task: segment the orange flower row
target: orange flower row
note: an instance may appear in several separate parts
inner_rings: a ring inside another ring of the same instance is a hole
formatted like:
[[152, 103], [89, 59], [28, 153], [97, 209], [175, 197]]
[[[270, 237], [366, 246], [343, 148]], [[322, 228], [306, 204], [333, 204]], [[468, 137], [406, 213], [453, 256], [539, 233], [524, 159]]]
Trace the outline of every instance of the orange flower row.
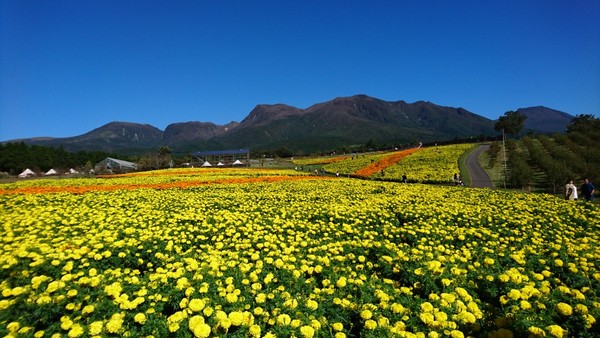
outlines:
[[284, 181], [289, 181], [313, 179], [331, 179], [327, 177], [315, 176], [264, 176], [260, 177], [234, 178], [212, 181], [187, 181], [163, 183], [145, 184], [98, 185], [82, 186], [63, 186], [33, 187], [27, 187], [8, 190], [0, 190], [0, 194], [39, 194], [63, 192], [79, 194], [96, 191], [131, 190], [138, 189], [163, 189], [178, 188], [182, 189], [199, 186], [213, 184], [232, 184], [255, 183], [264, 182], [268, 183]]
[[377, 161], [368, 166], [361, 169], [355, 172], [354, 175], [365, 177], [369, 177], [376, 173], [380, 172], [386, 168], [395, 164], [410, 154], [414, 153], [423, 148], [411, 148], [401, 151], [392, 153], [392, 154]]

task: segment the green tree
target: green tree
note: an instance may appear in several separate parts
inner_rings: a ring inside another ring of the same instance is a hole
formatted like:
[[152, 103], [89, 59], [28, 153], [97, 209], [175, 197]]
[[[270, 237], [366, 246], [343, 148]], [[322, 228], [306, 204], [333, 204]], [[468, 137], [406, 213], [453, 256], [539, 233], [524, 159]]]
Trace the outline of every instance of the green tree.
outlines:
[[172, 162], [172, 151], [169, 147], [165, 146], [161, 146], [158, 150], [157, 159], [157, 167], [160, 168], [165, 168], [171, 166]]
[[600, 130], [600, 119], [596, 118], [592, 115], [588, 114], [580, 114], [575, 117], [567, 127], [567, 132], [571, 133], [576, 132], [583, 134], [588, 134], [591, 132]]
[[521, 132], [524, 126], [524, 123], [527, 118], [526, 116], [519, 112], [513, 111], [507, 111], [504, 115], [499, 118], [494, 127], [496, 131], [500, 131], [504, 130], [505, 133], [509, 134], [514, 137], [516, 135]]

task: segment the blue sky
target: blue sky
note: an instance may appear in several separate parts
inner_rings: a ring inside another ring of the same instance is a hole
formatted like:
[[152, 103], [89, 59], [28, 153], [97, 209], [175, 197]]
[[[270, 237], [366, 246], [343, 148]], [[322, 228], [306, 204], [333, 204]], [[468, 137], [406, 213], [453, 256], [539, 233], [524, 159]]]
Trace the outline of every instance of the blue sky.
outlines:
[[390, 101], [429, 101], [443, 106], [460, 107], [492, 119], [517, 108], [541, 105], [573, 114], [600, 114], [600, 0], [531, 1], [411, 1], [119, 1], [107, 0], [65, 1], [1, 0], [0, 5], [0, 140], [45, 136], [64, 137], [79, 135], [112, 121], [123, 121], [150, 124], [162, 130], [170, 123], [196, 121], [224, 124], [232, 120], [241, 121], [258, 104], [284, 103], [301, 108], [338, 97], [364, 94]]

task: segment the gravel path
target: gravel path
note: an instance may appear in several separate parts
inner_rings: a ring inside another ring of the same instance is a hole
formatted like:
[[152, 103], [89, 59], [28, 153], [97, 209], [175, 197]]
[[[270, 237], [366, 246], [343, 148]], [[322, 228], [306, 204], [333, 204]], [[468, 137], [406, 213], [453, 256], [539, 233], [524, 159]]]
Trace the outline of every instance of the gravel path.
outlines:
[[467, 158], [466, 163], [468, 169], [472, 180], [472, 187], [494, 188], [494, 187], [489, 176], [479, 164], [477, 160], [480, 154], [488, 149], [490, 145], [480, 145], [479, 148], [472, 152]]

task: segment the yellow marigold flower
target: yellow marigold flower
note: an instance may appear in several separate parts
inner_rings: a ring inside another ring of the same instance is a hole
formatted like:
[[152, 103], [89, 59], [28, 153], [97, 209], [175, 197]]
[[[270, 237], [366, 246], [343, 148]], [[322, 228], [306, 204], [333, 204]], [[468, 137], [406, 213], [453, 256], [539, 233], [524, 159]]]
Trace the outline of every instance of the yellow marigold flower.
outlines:
[[444, 322], [448, 320], [448, 316], [445, 312], [441, 311], [438, 311], [434, 313], [435, 320], [437, 321]]
[[585, 314], [587, 315], [584, 315], [586, 323], [586, 328], [590, 328], [596, 323], [596, 319], [590, 314]]
[[342, 331], [343, 329], [343, 324], [339, 322], [337, 322], [332, 324], [332, 329], [333, 327], [334, 331]]
[[533, 326], [531, 327], [529, 327], [528, 332], [535, 336], [540, 337], [545, 337], [546, 334], [544, 330], [540, 328]]
[[121, 314], [116, 314], [112, 315], [110, 320], [107, 322], [106, 326], [106, 330], [110, 333], [117, 333], [121, 330], [123, 322], [123, 315]]
[[507, 295], [510, 299], [515, 300], [517, 300], [521, 298], [521, 292], [519, 290], [515, 289], [511, 289]]
[[231, 324], [235, 326], [241, 326], [244, 322], [244, 314], [240, 311], [234, 311], [230, 313], [229, 313], [228, 317], [231, 321]]
[[255, 337], [260, 337], [261, 331], [261, 327], [258, 325], [252, 325], [251, 327], [250, 325], [249, 332], [250, 336]]
[[86, 315], [92, 313], [95, 309], [94, 305], [86, 305], [82, 310], [82, 315]]
[[256, 294], [255, 301], [260, 304], [265, 302], [267, 297], [266, 294], [262, 293]]
[[61, 325], [60, 327], [64, 330], [69, 330], [72, 326], [74, 324], [72, 320], [66, 316], [64, 316], [59, 320], [61, 321]]
[[493, 265], [495, 262], [495, 260], [491, 258], [487, 257], [484, 260], [484, 264], [489, 265]]
[[334, 336], [334, 338], [346, 338], [346, 334], [342, 332], [337, 332]]
[[373, 329], [377, 328], [377, 322], [371, 319], [369, 319], [365, 321], [365, 328], [369, 330], [375, 330]]
[[307, 338], [311, 338], [314, 336], [315, 332], [315, 330], [310, 326], [305, 326], [307, 325], [300, 327], [300, 332], [303, 337]]
[[68, 337], [73, 338], [79, 337], [83, 335], [84, 333], [84, 329], [81, 324], [75, 323], [77, 324], [74, 324], [68, 333]]
[[293, 328], [297, 328], [301, 326], [302, 324], [301, 320], [295, 319], [291, 321], [290, 326]]
[[193, 332], [195, 337], [200, 338], [205, 338], [210, 337], [211, 333], [211, 328], [208, 324], [204, 323], [199, 323], [201, 324], [196, 325], [192, 331]]
[[525, 300], [521, 300], [520, 304], [520, 308], [523, 310], [527, 310], [532, 308], [531, 302], [530, 304], [529, 302]]
[[[168, 329], [170, 332], [174, 332], [178, 331], [180, 327], [179, 323], [175, 322], [174, 322], [170, 324], [169, 323]], [[107, 328], [108, 330], [108, 326], [107, 324]]]
[[188, 328], [192, 331], [194, 331], [194, 328], [199, 325], [205, 323], [204, 317], [203, 317], [199, 315], [195, 315], [191, 317], [190, 317], [188, 321]]
[[564, 316], [568, 316], [572, 315], [573, 309], [572, 311], [572, 307], [568, 304], [561, 302], [556, 305], [557, 312], [562, 315]]
[[21, 326], [20, 323], [16, 322], [10, 322], [6, 327], [9, 332], [14, 333], [18, 331]]
[[205, 307], [202, 311], [202, 313], [205, 315], [203, 316], [209, 317], [213, 314], [214, 310], [212, 307]]
[[510, 277], [509, 276], [505, 274], [502, 274], [498, 277], [500, 281], [504, 282], [508, 282], [510, 279]]
[[464, 338], [464, 334], [460, 331], [456, 330], [452, 330], [450, 333], [450, 337], [453, 338]]
[[562, 267], [564, 264], [562, 260], [560, 259], [555, 259], [555, 261], [554, 262], [557, 267]]
[[557, 325], [549, 325], [551, 326], [547, 326], [546, 329], [547, 330], [549, 335], [553, 337], [560, 338], [562, 338], [566, 332], [561, 326]]
[[226, 317], [225, 318], [221, 318], [219, 322], [219, 326], [226, 330], [228, 330], [232, 324], [230, 319]]
[[444, 278], [441, 280], [443, 285], [446, 286], [448, 286], [453, 283], [453, 280], [445, 278]]
[[102, 321], [94, 321], [96, 322], [92, 322], [88, 327], [88, 333], [91, 335], [99, 335], [101, 334], [103, 329], [103, 325]]
[[306, 301], [306, 307], [312, 310], [316, 310], [318, 307], [318, 303], [315, 301], [311, 299], [310, 299]]
[[463, 323], [465, 323], [472, 324], [476, 322], [476, 316], [473, 314], [467, 311], [462, 311], [457, 315], [455, 316], [457, 320], [458, 320]]
[[277, 318], [277, 322], [279, 325], [283, 325], [286, 326], [290, 324], [291, 320], [290, 316], [286, 314], [280, 314]]
[[343, 277], [343, 276], [339, 278], [336, 283], [336, 286], [340, 288], [345, 287], [347, 285], [347, 281], [346, 277]]
[[425, 302], [420, 305], [420, 307], [421, 311], [426, 312], [433, 312], [434, 310], [434, 309], [433, 305], [429, 302]]
[[428, 325], [434, 322], [435, 320], [435, 318], [433, 314], [428, 312], [426, 313], [420, 313], [419, 316], [422, 322]]
[[198, 312], [204, 309], [205, 305], [204, 301], [200, 299], [196, 298], [190, 300], [187, 305], [188, 309], [189, 309], [193, 312]]
[[143, 325], [146, 321], [147, 319], [144, 313], [138, 313], [134, 316], [134, 320], [135, 322]]
[[372, 316], [372, 312], [370, 310], [366, 309], [362, 311], [361, 311], [360, 315], [362, 319], [367, 320], [371, 318]]
[[234, 293], [228, 293], [226, 296], [226, 301], [229, 303], [236, 303], [238, 300], [238, 296]]

